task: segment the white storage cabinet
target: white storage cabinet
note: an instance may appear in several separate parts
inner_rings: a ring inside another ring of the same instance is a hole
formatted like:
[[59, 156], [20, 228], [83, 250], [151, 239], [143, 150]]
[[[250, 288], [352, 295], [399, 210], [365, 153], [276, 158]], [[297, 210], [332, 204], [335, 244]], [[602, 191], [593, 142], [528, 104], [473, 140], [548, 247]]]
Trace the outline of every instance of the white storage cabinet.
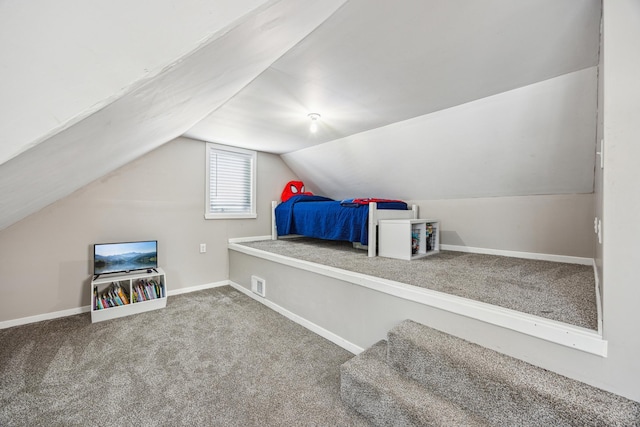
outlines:
[[379, 221], [379, 255], [381, 256], [406, 260], [411, 260], [433, 255], [439, 252], [440, 240], [439, 235], [440, 224], [438, 220], [422, 219], [399, 219], [395, 220], [383, 220]]
[[[160, 267], [150, 272], [144, 271], [119, 275], [111, 275], [107, 274], [91, 281], [91, 317], [92, 323], [98, 322], [166, 307], [167, 291], [165, 273]], [[104, 307], [102, 295], [111, 295], [110, 289], [122, 288], [125, 295], [126, 305], [120, 297], [119, 305]]]

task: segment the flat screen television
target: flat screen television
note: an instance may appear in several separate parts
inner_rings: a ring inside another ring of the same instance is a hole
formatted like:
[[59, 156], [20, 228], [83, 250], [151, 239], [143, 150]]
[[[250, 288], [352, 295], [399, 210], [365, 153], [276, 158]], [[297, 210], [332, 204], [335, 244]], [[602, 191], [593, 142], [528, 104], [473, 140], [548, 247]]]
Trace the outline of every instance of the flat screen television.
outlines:
[[137, 270], [148, 270], [158, 268], [157, 257], [157, 240], [151, 241], [122, 242], [116, 243], [103, 243], [94, 245], [94, 274], [96, 277], [103, 274], [129, 272]]

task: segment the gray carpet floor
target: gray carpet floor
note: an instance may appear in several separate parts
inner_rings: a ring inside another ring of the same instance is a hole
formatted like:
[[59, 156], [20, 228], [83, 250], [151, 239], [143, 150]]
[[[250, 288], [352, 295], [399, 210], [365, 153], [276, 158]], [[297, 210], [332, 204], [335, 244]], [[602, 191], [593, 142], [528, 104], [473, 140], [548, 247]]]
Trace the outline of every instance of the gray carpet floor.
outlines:
[[339, 396], [339, 367], [353, 355], [228, 286], [170, 297], [165, 309], [93, 324], [89, 313], [0, 330], [0, 426], [351, 426], [367, 426], [366, 420], [343, 404]]
[[594, 330], [598, 329], [594, 268], [588, 266], [517, 258], [447, 251], [429, 257], [408, 261], [379, 257], [368, 257], [366, 251], [354, 249], [350, 243], [304, 238], [296, 238], [242, 243], [242, 245], [290, 257], [438, 291]]

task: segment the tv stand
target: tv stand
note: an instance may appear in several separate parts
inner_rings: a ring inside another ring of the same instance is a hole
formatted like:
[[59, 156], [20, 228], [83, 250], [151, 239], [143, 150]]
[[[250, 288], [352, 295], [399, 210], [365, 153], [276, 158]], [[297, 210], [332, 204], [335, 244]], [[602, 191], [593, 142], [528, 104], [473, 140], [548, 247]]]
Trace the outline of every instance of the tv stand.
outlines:
[[165, 274], [161, 268], [157, 268], [151, 273], [144, 271], [132, 274], [107, 276], [103, 277], [96, 275], [91, 282], [91, 319], [93, 323], [162, 308], [166, 307], [167, 293]]

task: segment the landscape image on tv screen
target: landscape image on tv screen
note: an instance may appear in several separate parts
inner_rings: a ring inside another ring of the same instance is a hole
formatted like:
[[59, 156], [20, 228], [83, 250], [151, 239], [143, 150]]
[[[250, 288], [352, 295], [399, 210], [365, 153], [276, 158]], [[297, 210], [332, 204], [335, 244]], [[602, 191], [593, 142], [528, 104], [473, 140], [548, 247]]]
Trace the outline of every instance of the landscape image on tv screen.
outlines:
[[99, 244], [94, 245], [94, 274], [98, 275], [117, 272], [126, 272], [135, 270], [150, 269], [157, 268], [157, 241], [142, 241], [138, 242]]

